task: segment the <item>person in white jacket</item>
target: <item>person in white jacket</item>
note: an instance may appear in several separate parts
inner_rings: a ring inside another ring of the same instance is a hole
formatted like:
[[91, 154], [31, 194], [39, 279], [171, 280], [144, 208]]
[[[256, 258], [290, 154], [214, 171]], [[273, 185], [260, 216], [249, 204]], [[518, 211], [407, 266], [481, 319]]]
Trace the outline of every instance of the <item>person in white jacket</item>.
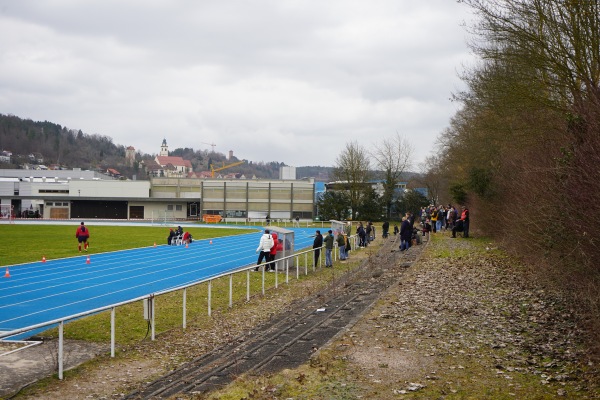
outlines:
[[273, 238], [268, 229], [266, 229], [260, 239], [259, 245], [256, 251], [257, 252], [261, 251], [258, 257], [257, 266], [254, 271], [258, 271], [258, 266], [262, 263], [263, 257], [268, 262], [270, 258], [270, 251], [274, 244]]

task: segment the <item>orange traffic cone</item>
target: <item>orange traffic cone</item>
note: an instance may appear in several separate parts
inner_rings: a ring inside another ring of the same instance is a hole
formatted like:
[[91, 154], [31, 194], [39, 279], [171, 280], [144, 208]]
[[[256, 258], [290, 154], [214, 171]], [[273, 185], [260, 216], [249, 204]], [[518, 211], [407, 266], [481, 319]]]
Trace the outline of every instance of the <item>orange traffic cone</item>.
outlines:
[[156, 242], [154, 242], [154, 246], [156, 249]]
[[91, 263], [90, 256], [88, 255], [86, 260], [86, 264], [90, 264]]
[[45, 256], [43, 256], [41, 262], [44, 263], [46, 262], [46, 260]]
[[5, 278], [9, 278], [11, 277], [9, 272], [9, 268], [7, 266], [6, 271], [4, 277]]

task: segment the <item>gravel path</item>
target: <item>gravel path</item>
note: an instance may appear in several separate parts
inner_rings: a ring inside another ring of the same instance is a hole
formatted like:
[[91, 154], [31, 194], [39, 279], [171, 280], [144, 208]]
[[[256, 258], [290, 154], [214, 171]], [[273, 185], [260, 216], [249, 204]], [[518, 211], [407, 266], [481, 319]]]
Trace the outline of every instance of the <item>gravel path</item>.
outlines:
[[587, 356], [582, 343], [582, 334], [574, 320], [574, 312], [565, 299], [536, 285], [523, 267], [480, 241], [450, 238], [442, 233], [430, 245], [425, 256], [402, 276], [398, 283], [386, 293], [376, 307], [334, 345], [334, 358], [348, 360], [348, 377], [361, 383], [363, 398], [456, 398], [600, 398], [597, 384], [598, 368]]

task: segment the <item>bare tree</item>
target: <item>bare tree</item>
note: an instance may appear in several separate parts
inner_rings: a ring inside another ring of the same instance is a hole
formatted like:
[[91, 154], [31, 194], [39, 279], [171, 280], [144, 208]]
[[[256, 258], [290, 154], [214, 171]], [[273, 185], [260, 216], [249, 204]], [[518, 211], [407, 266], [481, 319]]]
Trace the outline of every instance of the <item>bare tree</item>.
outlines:
[[440, 204], [442, 200], [443, 192], [448, 190], [447, 179], [448, 181], [448, 176], [444, 168], [441, 158], [436, 156], [428, 156], [425, 161], [421, 166], [422, 176], [421, 180], [427, 189], [428, 191], [428, 199], [431, 204]]
[[384, 175], [384, 192], [382, 198], [383, 203], [386, 209], [386, 214], [389, 219], [395, 198], [395, 194], [402, 175], [411, 164], [414, 150], [412, 144], [397, 132], [395, 136], [391, 138], [385, 138], [381, 143], [376, 144], [372, 156], [377, 169], [383, 171]]
[[352, 210], [352, 218], [356, 219], [356, 213], [360, 205], [363, 194], [371, 173], [369, 157], [367, 151], [355, 141], [346, 144], [345, 148], [336, 160], [336, 165], [332, 173], [334, 179], [340, 181], [340, 184], [347, 190], [349, 197]]

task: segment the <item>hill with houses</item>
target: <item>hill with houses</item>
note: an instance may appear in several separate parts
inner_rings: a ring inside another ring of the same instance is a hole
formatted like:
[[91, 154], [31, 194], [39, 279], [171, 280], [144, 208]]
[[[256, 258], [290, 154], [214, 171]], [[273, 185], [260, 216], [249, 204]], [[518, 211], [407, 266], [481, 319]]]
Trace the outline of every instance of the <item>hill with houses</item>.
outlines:
[[[0, 114], [0, 169], [46, 169], [50, 170], [80, 168], [86, 170], [93, 170], [123, 179], [147, 179], [152, 176], [208, 177], [240, 179], [250, 178], [275, 179], [279, 177], [280, 167], [287, 165], [283, 162], [256, 163], [248, 160], [241, 160], [230, 154], [226, 155], [217, 152], [190, 148], [180, 148], [169, 150], [166, 137], [162, 143], [157, 143], [157, 155], [144, 154], [131, 147], [115, 144], [110, 136], [84, 133], [80, 130], [72, 129], [47, 121], [35, 121], [11, 115]], [[331, 168], [314, 166], [296, 168], [297, 178], [314, 177], [318, 180], [327, 180]]]

